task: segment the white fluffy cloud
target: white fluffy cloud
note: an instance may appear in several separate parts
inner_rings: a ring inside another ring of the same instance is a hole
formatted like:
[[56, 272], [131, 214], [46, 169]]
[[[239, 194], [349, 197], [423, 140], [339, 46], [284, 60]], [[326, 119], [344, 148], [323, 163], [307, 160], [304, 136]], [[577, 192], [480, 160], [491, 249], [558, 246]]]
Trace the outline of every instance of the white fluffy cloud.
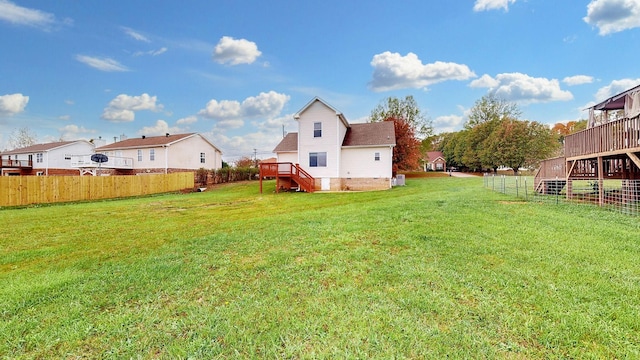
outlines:
[[261, 54], [257, 47], [256, 43], [243, 39], [237, 39], [227, 36], [223, 36], [215, 47], [214, 49], [213, 58], [216, 62], [223, 64], [228, 63], [232, 65], [247, 64], [253, 63]]
[[476, 0], [473, 10], [477, 12], [484, 11], [500, 9], [505, 9], [503, 10], [508, 11], [509, 4], [513, 4], [517, 0]]
[[181, 125], [186, 125], [196, 123], [198, 120], [199, 119], [195, 116], [187, 116], [189, 117], [182, 118], [176, 121], [176, 124]]
[[587, 23], [599, 28], [599, 35], [605, 35], [633, 28], [640, 27], [640, 0], [592, 0], [587, 7], [587, 16], [582, 19]]
[[594, 79], [592, 76], [582, 75], [575, 75], [577, 76], [565, 77], [562, 81], [562, 82], [570, 86], [592, 83]]
[[612, 81], [609, 85], [603, 87], [598, 90], [595, 96], [597, 102], [603, 101], [613, 96], [637, 86], [640, 82], [640, 78], [636, 79], [626, 79], [616, 80]]
[[464, 116], [460, 115], [447, 115], [445, 116], [441, 116], [434, 119], [433, 124], [434, 132], [437, 133], [452, 132], [457, 131], [463, 126]]
[[77, 55], [76, 60], [96, 69], [107, 72], [119, 72], [130, 71], [127, 67], [121, 64], [117, 61], [110, 58], [105, 58], [93, 57], [82, 55]]
[[561, 90], [558, 79], [535, 78], [521, 73], [504, 73], [498, 75], [494, 78], [485, 74], [480, 78], [471, 82], [470, 86], [477, 88], [487, 88], [499, 97], [509, 101], [519, 102], [524, 104], [557, 101], [567, 101], [573, 99], [573, 95], [568, 91]]
[[0, 0], [0, 20], [8, 22], [17, 25], [31, 26], [46, 30], [50, 29], [56, 22], [55, 17], [53, 14], [34, 9], [19, 6], [7, 0]]
[[97, 130], [88, 129], [84, 127], [73, 124], [70, 124], [58, 129], [61, 134], [61, 138], [66, 139], [77, 139], [80, 135], [87, 134], [95, 134]]
[[270, 118], [276, 116], [281, 112], [285, 105], [289, 100], [291, 96], [273, 91], [266, 93], [262, 92], [258, 96], [246, 98], [242, 103], [234, 100], [222, 100], [220, 101], [213, 99], [209, 101], [204, 109], [200, 110], [199, 115], [208, 118], [222, 121], [231, 120], [237, 120], [229, 124], [239, 125], [237, 121], [243, 118], [254, 118], [259, 117]]
[[165, 120], [157, 120], [155, 126], [145, 127], [138, 131], [138, 135], [154, 136], [158, 136], [163, 135], [167, 133], [173, 134], [180, 133], [184, 130], [179, 127], [170, 127]]
[[405, 56], [387, 51], [383, 53], [374, 55], [370, 65], [374, 68], [373, 74], [373, 78], [370, 84], [371, 89], [375, 91], [384, 91], [408, 88], [423, 88], [429, 85], [449, 80], [466, 80], [477, 76], [466, 65], [449, 62], [442, 62], [438, 61], [430, 64], [423, 64], [416, 54], [410, 52]]
[[11, 116], [23, 112], [29, 100], [29, 96], [26, 96], [20, 93], [10, 94], [0, 96], [0, 116]]
[[157, 97], [149, 95], [145, 93], [139, 96], [130, 96], [122, 93], [112, 100], [104, 110], [102, 115], [102, 119], [114, 122], [129, 122], [135, 120], [135, 111], [147, 110], [154, 111], [158, 111], [162, 110], [163, 106], [157, 103]]

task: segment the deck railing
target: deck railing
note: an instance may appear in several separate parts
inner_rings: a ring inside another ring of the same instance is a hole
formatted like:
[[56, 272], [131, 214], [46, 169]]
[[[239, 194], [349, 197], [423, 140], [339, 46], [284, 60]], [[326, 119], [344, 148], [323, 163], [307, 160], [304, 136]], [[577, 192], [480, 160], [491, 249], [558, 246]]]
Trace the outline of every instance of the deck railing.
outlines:
[[569, 135], [565, 137], [565, 156], [568, 158], [593, 155], [607, 153], [622, 153], [628, 150], [633, 152], [640, 151], [640, 117], [636, 117], [631, 119], [622, 119], [610, 122]]
[[315, 179], [307, 172], [298, 165], [288, 162], [281, 162], [279, 163], [264, 163], [260, 164], [260, 178], [269, 177], [289, 177], [295, 181], [302, 189], [308, 192], [313, 192], [315, 188]]
[[32, 168], [33, 164], [33, 160], [21, 160], [4, 158], [0, 158], [0, 168], [8, 168], [6, 167], [15, 168]]
[[122, 169], [133, 169], [133, 158], [123, 157], [109, 156], [107, 162], [103, 163], [98, 163], [91, 160], [91, 155], [71, 155], [71, 166], [81, 168], [96, 168], [101, 167], [105, 168]]
[[538, 189], [541, 183], [545, 180], [551, 180], [558, 179], [562, 180], [566, 179], [566, 161], [564, 157], [558, 157], [556, 158], [548, 159], [541, 162], [538, 170], [535, 175], [534, 180], [534, 189]]

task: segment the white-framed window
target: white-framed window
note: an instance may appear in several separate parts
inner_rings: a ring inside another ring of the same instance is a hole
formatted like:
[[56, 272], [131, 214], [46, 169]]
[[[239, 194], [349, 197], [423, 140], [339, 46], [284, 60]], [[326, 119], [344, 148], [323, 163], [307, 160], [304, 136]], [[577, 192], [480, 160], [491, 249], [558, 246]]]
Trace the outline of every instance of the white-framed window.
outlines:
[[36, 153], [36, 163], [43, 163], [43, 153]]
[[205, 154], [206, 153], [202, 152], [200, 154], [200, 163], [204, 164], [206, 162], [205, 159]]
[[149, 152], [149, 160], [151, 161], [155, 161], [155, 149], [150, 149]]
[[326, 167], [327, 165], [327, 153], [325, 152], [313, 152], [309, 153], [309, 166], [312, 167]]
[[314, 122], [314, 137], [322, 137], [322, 123], [320, 122]]
[[375, 152], [374, 155], [374, 160], [376, 161], [380, 161], [380, 152]]
[[36, 174], [36, 176], [44, 176], [44, 172], [42, 171], [38, 171]]
[[142, 162], [143, 160], [143, 150], [139, 149], [138, 151], [137, 149], [137, 158], [138, 162]]

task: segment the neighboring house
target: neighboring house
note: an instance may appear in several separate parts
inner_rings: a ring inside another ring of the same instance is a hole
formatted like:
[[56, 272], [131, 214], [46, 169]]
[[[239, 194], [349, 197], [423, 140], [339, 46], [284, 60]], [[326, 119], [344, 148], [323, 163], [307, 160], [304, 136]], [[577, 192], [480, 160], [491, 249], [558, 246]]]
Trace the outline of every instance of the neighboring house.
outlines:
[[222, 153], [217, 147], [202, 135], [198, 133], [181, 134], [158, 136], [131, 138], [96, 148], [95, 152], [127, 161], [132, 158], [132, 166], [128, 168], [119, 168], [113, 169], [112, 174], [168, 173], [190, 171], [194, 171], [201, 168], [209, 169], [220, 169], [222, 165]]
[[425, 171], [446, 171], [446, 161], [442, 152], [440, 151], [431, 151], [427, 152], [427, 156], [425, 164]]
[[94, 144], [84, 140], [56, 142], [44, 144], [39, 144], [0, 153], [0, 169], [2, 175], [78, 175], [78, 168], [72, 166], [72, 155], [81, 154], [92, 154], [94, 151]]
[[314, 190], [365, 190], [388, 189], [392, 187], [392, 170], [393, 148], [395, 144], [394, 122], [383, 122], [350, 124], [343, 114], [322, 100], [316, 97], [293, 116], [298, 124], [298, 132], [287, 134], [274, 150], [279, 163], [294, 163], [313, 178]]

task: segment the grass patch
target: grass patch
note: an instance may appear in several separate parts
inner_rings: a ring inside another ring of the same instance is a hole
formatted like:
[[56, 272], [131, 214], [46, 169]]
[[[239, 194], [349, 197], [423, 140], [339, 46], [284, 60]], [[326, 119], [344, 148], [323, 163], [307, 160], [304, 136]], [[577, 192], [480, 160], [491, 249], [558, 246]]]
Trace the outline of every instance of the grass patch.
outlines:
[[0, 211], [5, 229], [0, 236], [0, 357], [25, 358], [235, 358], [239, 357], [290, 358], [602, 358], [635, 358], [640, 356], [640, 280], [638, 232], [640, 225], [635, 219], [593, 207], [566, 204], [550, 205], [520, 202], [482, 187], [482, 178], [444, 178], [408, 179], [407, 186], [379, 192], [259, 194], [257, 183], [231, 184], [208, 192]]

